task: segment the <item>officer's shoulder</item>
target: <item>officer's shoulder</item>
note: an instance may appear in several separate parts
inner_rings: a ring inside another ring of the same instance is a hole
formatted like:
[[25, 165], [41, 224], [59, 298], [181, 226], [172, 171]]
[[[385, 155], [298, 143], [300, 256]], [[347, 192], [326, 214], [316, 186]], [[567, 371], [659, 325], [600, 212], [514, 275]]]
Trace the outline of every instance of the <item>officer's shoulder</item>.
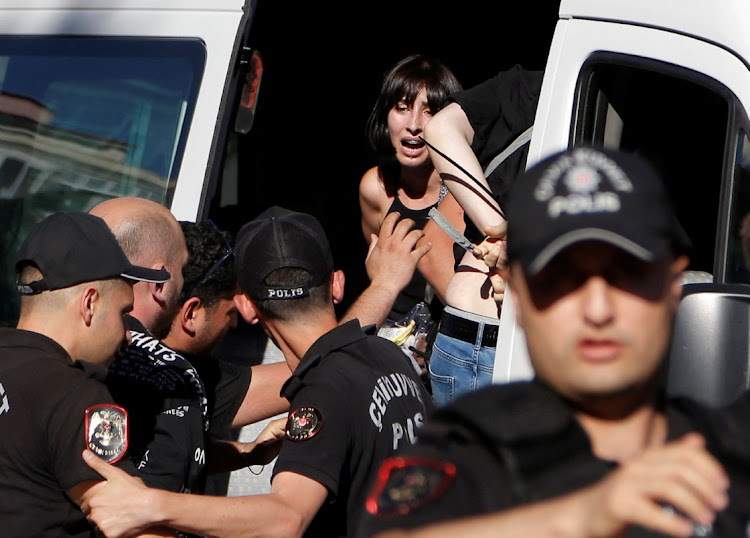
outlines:
[[534, 382], [518, 382], [507, 384], [490, 386], [461, 397], [452, 405], [440, 409], [425, 423], [425, 427], [420, 434], [420, 438], [445, 435], [446, 430], [453, 431], [478, 432], [483, 436], [488, 436], [498, 443], [510, 444], [539, 437], [548, 437], [562, 432], [575, 425], [575, 419], [569, 407], [552, 391]]

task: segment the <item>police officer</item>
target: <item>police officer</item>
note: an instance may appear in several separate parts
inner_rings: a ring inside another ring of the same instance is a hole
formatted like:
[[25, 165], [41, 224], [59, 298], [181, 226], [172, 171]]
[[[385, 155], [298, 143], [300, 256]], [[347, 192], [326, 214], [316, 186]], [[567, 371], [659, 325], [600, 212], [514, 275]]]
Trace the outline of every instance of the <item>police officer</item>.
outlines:
[[109, 486], [99, 490], [100, 496], [90, 502], [91, 516], [106, 534], [117, 535], [138, 530], [157, 520], [184, 531], [208, 535], [281, 536], [332, 536], [351, 535], [363, 510], [365, 489], [377, 464], [396, 450], [415, 441], [418, 429], [432, 407], [429, 395], [406, 355], [392, 342], [364, 332], [356, 319], [339, 326], [333, 305], [343, 297], [343, 273], [335, 271], [330, 248], [320, 223], [312, 216], [273, 207], [243, 227], [237, 236], [236, 251], [239, 281], [244, 294], [237, 302], [238, 311], [251, 323], [258, 322], [284, 354], [293, 375], [282, 390], [291, 403], [285, 438], [274, 472], [271, 494], [223, 499], [181, 495], [147, 489], [85, 455], [88, 462], [109, 479]]
[[383, 464], [378, 480], [367, 499], [368, 516], [358, 534], [385, 536], [654, 536], [653, 532], [674, 536], [745, 536], [750, 510], [750, 437], [741, 414], [713, 411], [686, 399], [668, 399], [664, 393], [661, 375], [681, 291], [680, 274], [688, 266], [688, 240], [677, 221], [662, 185], [651, 167], [632, 155], [581, 147], [554, 155], [531, 168], [513, 187], [508, 206], [508, 280], [536, 376], [534, 381], [487, 388], [456, 401], [424, 426], [418, 445]]
[[[21, 310], [17, 328], [0, 328], [0, 524], [2, 536], [68, 536], [89, 535], [91, 529], [78, 507], [89, 498], [93, 487], [100, 482], [100, 477], [80, 462], [80, 452], [88, 446], [108, 462], [118, 462], [128, 447], [127, 417], [123, 410], [115, 405], [103, 382], [103, 369], [119, 347], [127, 344], [129, 336], [124, 317], [133, 305], [133, 281], [166, 282], [169, 272], [131, 265], [110, 230], [100, 218], [83, 213], [55, 213], [45, 219], [31, 231], [19, 251], [16, 265], [18, 290], [21, 295]], [[120, 462], [124, 469], [135, 475], [134, 466]]]
[[[166, 283], [143, 283], [134, 287], [134, 307], [128, 322], [132, 337], [132, 344], [117, 355], [107, 374], [107, 384], [116, 401], [131, 412], [134, 418], [130, 453], [147, 485], [180, 492], [199, 491], [203, 486], [206, 470], [206, 433], [215, 422], [222, 430], [230, 420], [233, 427], [243, 426], [275, 415], [287, 409], [278, 393], [290, 371], [282, 364], [260, 365], [252, 368], [252, 376], [232, 376], [230, 371], [204, 380], [188, 359], [163, 341], [190, 298], [183, 303], [184, 270], [188, 264], [188, 252], [185, 238], [179, 223], [167, 208], [153, 201], [134, 197], [109, 199], [95, 206], [88, 212], [104, 219], [120, 242], [129, 259], [144, 266], [165, 268], [175, 276]], [[372, 283], [345, 315], [345, 319], [364, 318], [371, 323], [382, 322], [398, 293], [410, 279], [418, 261], [430, 246], [415, 247], [423, 232], [412, 229], [408, 218], [398, 224], [392, 219], [387, 219], [379, 240], [373, 242], [368, 258], [368, 271], [374, 274]], [[232, 399], [231, 405], [208, 407], [208, 395], [217, 393], [220, 384], [223, 395], [219, 399]], [[205, 381], [217, 383], [207, 389]], [[184, 350], [193, 352], [193, 342]]]

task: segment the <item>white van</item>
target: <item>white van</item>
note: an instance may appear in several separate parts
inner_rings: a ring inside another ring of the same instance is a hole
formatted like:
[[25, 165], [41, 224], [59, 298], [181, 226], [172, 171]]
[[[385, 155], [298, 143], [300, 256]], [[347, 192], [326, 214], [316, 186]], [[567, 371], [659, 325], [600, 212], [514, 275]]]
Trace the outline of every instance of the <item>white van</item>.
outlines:
[[[263, 59], [249, 48], [249, 32], [255, 9], [255, 0], [3, 0], [0, 4], [0, 325], [14, 325], [19, 311], [13, 271], [14, 255], [31, 226], [56, 210], [84, 210], [112, 196], [142, 196], [167, 205], [179, 220], [206, 217], [210, 203], [220, 196], [222, 205], [236, 203], [237, 183], [232, 139], [251, 127]], [[696, 247], [692, 269], [712, 282], [686, 284], [670, 365], [670, 387], [713, 402], [724, 401], [750, 385], [748, 350], [750, 338], [750, 274], [743, 256], [739, 232], [741, 219], [750, 209], [750, 33], [750, 4], [745, 0], [562, 0], [548, 59], [529, 152], [529, 163], [581, 141], [642, 152], [660, 167], [668, 182], [679, 214]], [[496, 382], [531, 376], [521, 331], [515, 326], [513, 310], [507, 305], [502, 314], [495, 372]]]
[[255, 2], [251, 0], [4, 0], [0, 6], [0, 239], [0, 325], [14, 325], [19, 311], [13, 271], [14, 255], [30, 228], [48, 214], [60, 210], [86, 211], [97, 202], [116, 196], [140, 196], [168, 206], [179, 220], [193, 220], [203, 215], [221, 180], [221, 197], [231, 197], [234, 177], [224, 171], [225, 146], [235, 129], [245, 133], [251, 126], [262, 66], [261, 56], [248, 48], [248, 35]]
[[[701, 0], [562, 0], [547, 63], [529, 151], [528, 165], [576, 143], [590, 143], [637, 152], [655, 164], [665, 178], [682, 223], [695, 245], [691, 269], [701, 278], [685, 286], [669, 366], [669, 387], [673, 393], [686, 393], [710, 403], [725, 403], [750, 386], [749, 356], [750, 324], [750, 273], [741, 247], [740, 222], [750, 210], [750, 39], [750, 2], [739, 0], [708, 2]], [[494, 381], [501, 382], [531, 376], [522, 333], [514, 323], [514, 313], [507, 303], [502, 314]]]

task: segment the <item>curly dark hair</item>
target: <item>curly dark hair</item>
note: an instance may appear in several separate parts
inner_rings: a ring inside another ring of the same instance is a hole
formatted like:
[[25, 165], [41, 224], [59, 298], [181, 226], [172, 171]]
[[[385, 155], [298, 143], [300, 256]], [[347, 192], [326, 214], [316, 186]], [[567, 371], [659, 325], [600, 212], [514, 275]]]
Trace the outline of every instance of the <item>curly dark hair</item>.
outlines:
[[188, 263], [183, 268], [184, 285], [181, 302], [183, 303], [192, 297], [198, 297], [206, 308], [211, 308], [222, 298], [228, 298], [234, 295], [237, 285], [233, 254], [229, 255], [210, 275], [207, 274], [215, 264], [224, 258], [228, 251], [227, 244], [233, 249], [234, 237], [228, 232], [219, 230], [211, 223], [207, 221], [197, 222], [180, 221], [185, 238], [189, 255]]
[[390, 138], [388, 127], [388, 114], [402, 99], [411, 106], [421, 90], [425, 88], [429, 107], [433, 114], [443, 108], [449, 95], [463, 89], [449, 68], [439, 60], [420, 54], [416, 54], [404, 58], [394, 65], [384, 76], [379, 96], [369, 116], [366, 127], [366, 134], [370, 143], [379, 155], [379, 170], [388, 194], [393, 196], [397, 190], [400, 170]]

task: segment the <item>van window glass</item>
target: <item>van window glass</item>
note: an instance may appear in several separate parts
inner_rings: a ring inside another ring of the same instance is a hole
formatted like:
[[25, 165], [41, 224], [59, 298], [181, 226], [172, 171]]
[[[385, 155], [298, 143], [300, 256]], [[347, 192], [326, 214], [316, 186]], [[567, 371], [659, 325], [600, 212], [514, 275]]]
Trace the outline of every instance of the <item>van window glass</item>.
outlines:
[[35, 38], [0, 38], [0, 325], [12, 325], [16, 322], [18, 302], [15, 290], [14, 259], [21, 242], [31, 228], [44, 217], [55, 211], [85, 211], [102, 200], [122, 196], [139, 196], [165, 204], [170, 204], [181, 161], [181, 157], [205, 63], [205, 45], [197, 40], [117, 38]]
[[740, 130], [737, 143], [737, 150], [735, 158], [733, 187], [729, 227], [729, 237], [727, 259], [727, 282], [750, 283], [750, 230], [750, 138], [745, 130]]
[[649, 160], [665, 179], [678, 216], [694, 245], [690, 269], [713, 273], [721, 188], [727, 138], [731, 94], [726, 88], [691, 71], [657, 62], [609, 54], [591, 58], [580, 77], [573, 140], [637, 153]]

